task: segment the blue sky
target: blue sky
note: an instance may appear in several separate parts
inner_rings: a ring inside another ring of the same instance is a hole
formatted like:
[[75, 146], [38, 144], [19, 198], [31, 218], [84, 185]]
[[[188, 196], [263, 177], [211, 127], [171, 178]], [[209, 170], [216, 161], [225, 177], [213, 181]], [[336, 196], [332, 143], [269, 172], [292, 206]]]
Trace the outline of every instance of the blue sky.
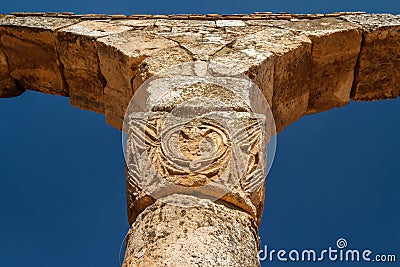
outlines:
[[[128, 227], [126, 217], [124, 164], [120, 132], [107, 125], [104, 116], [71, 107], [67, 98], [46, 95], [27, 91], [23, 96], [11, 99], [0, 99], [0, 262], [0, 266], [91, 266], [106, 267], [119, 266], [118, 252]], [[343, 108], [304, 117], [284, 130], [279, 136], [275, 161], [268, 178], [265, 213], [260, 231], [262, 249], [266, 245], [272, 249], [324, 249], [335, 244], [338, 237], [346, 238], [350, 248], [370, 249], [376, 253], [396, 254], [400, 261], [400, 212], [399, 175], [398, 164], [400, 160], [400, 99], [368, 103], [352, 103]], [[364, 10], [370, 12], [400, 13], [400, 2], [394, 1], [220, 1], [124, 1], [75, 1], [16, 1], [1, 4], [0, 13], [16, 11], [73, 11], [77, 13], [246, 13], [256, 11], [286, 11], [299, 13], [328, 12], [344, 10]], [[396, 264], [360, 264], [323, 262], [315, 266], [396, 266]], [[281, 263], [264, 261], [263, 266], [311, 266], [306, 264]]]

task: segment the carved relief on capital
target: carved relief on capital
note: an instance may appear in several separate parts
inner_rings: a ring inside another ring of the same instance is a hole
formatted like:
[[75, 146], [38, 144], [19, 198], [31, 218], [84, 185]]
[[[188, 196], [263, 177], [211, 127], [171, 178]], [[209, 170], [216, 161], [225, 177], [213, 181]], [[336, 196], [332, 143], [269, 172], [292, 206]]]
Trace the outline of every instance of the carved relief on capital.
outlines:
[[[237, 78], [229, 79], [221, 79], [221, 77], [177, 77], [157, 80], [144, 91], [138, 104], [146, 107], [139, 111], [133, 111], [126, 117], [124, 128], [126, 134], [125, 153], [127, 168], [127, 192], [130, 223], [145, 208], [157, 199], [172, 199], [164, 196], [176, 194], [193, 195], [202, 199], [221, 200], [248, 212], [259, 222], [262, 214], [267, 168], [267, 145], [274, 131], [272, 115], [254, 113], [250, 100], [250, 93], [241, 80], [236, 89], [232, 90]], [[193, 206], [197, 203], [168, 203], [183, 206]], [[160, 94], [161, 86], [166, 86], [167, 90]], [[156, 99], [156, 94], [163, 95]]]

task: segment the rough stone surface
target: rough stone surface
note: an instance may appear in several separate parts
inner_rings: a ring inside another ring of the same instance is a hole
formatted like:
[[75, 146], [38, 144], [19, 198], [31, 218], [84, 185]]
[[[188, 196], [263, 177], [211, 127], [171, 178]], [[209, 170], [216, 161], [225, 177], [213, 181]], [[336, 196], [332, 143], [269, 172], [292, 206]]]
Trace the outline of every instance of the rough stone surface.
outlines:
[[209, 60], [211, 56], [228, 44], [235, 40], [235, 35], [226, 32], [222, 29], [208, 26], [178, 26], [173, 27], [169, 30], [160, 28], [157, 29], [159, 34], [169, 39], [174, 41], [187, 51], [193, 56], [192, 60]]
[[311, 41], [305, 36], [294, 34], [287, 30], [275, 28], [267, 28], [252, 34], [246, 35], [239, 39], [233, 46], [235, 48], [247, 49], [253, 43], [257, 50], [267, 51], [274, 54], [273, 96], [272, 99], [272, 108], [274, 115], [277, 131], [280, 132], [283, 128], [292, 123], [305, 114], [307, 110], [309, 94], [311, 62]]
[[121, 129], [126, 109], [134, 93], [144, 81], [159, 71], [168, 66], [185, 62], [191, 61], [191, 57], [173, 41], [148, 31], [140, 31], [132, 30], [113, 36], [100, 38], [98, 43], [100, 63], [101, 70], [107, 81], [107, 85], [104, 90], [105, 108], [106, 121], [113, 126]]
[[[264, 95], [272, 107], [277, 128], [277, 131], [281, 131], [285, 126], [295, 121], [306, 113], [308, 104], [309, 88], [309, 75], [311, 64], [311, 41], [305, 36], [297, 35], [287, 30], [276, 28], [257, 28], [246, 30], [246, 34], [240, 35], [232, 44], [216, 53], [212, 60], [221, 63], [230, 65], [234, 68], [240, 70], [240, 68], [252, 79], [258, 84]], [[228, 30], [236, 30], [232, 28]]]
[[355, 79], [351, 96], [354, 99], [358, 101], [366, 101], [399, 97], [400, 91], [400, 15], [395, 16], [388, 14], [365, 14], [363, 15], [354, 15], [344, 16], [343, 19], [357, 24], [361, 26], [363, 30], [363, 41], [357, 64]]
[[19, 95], [25, 91], [21, 88], [18, 88], [15, 83], [15, 82], [10, 76], [9, 68], [7, 60], [7, 58], [4, 52], [0, 50], [0, 97], [13, 97]]
[[243, 27], [247, 25], [243, 22], [245, 21], [237, 20], [217, 20], [216, 22], [216, 26], [219, 27]]
[[107, 22], [97, 21], [85, 21], [70, 26], [58, 31], [57, 39], [60, 53], [60, 59], [64, 67], [64, 75], [69, 88], [70, 101], [72, 105], [80, 108], [92, 110], [104, 114], [103, 95], [104, 88], [107, 82], [101, 72], [98, 53], [97, 49], [96, 38], [102, 37], [122, 32], [131, 29], [130, 27], [111, 24]]
[[[186, 120], [181, 117], [174, 116], [166, 112], [158, 112], [134, 114], [129, 123], [127, 156], [127, 163], [129, 170], [127, 177], [128, 183], [128, 206], [131, 216], [128, 221], [133, 222], [138, 213], [146, 207], [149, 195], [158, 198], [175, 192], [196, 195], [200, 194], [212, 198], [224, 200], [244, 210], [256, 219], [259, 225], [261, 221], [264, 195], [265, 166], [257, 162], [266, 162], [265, 133], [265, 118], [246, 112], [236, 112], [216, 111], [208, 113], [206, 117], [199, 117], [182, 127]], [[239, 149], [246, 145], [252, 148], [251, 151]], [[217, 155], [211, 152], [212, 147], [218, 151]], [[147, 139], [156, 140], [155, 143], [147, 143]], [[186, 167], [197, 163], [197, 168]], [[175, 141], [175, 136], [179, 136], [179, 142]], [[201, 152], [200, 147], [204, 149], [209, 152]], [[174, 133], [169, 138], [167, 132]], [[147, 152], [142, 151], [145, 145]], [[248, 134], [240, 134], [248, 130]], [[230, 140], [235, 136], [241, 137]], [[208, 139], [206, 147], [204, 141]], [[179, 134], [182, 130], [183, 134]]]
[[361, 45], [361, 30], [357, 25], [332, 18], [324, 18], [317, 20], [307, 20], [288, 22], [283, 27], [308, 36], [312, 42], [312, 50], [311, 52], [312, 62], [310, 78], [310, 92], [307, 113], [315, 113], [327, 110], [336, 107], [340, 107], [349, 103], [350, 99], [350, 94], [353, 82], [355, 66]]
[[[200, 200], [181, 195], [172, 195], [171, 198], [180, 203], [187, 203], [188, 207], [181, 207], [165, 204], [159, 200], [140, 214], [137, 221], [133, 224], [128, 236], [126, 254], [123, 267], [152, 266], [260, 266], [257, 254], [259, 243], [257, 228], [253, 219], [246, 213], [242, 211], [206, 200]], [[198, 206], [190, 206], [194, 201]]]
[[215, 27], [216, 25], [217, 24], [213, 21], [203, 20], [181, 20], [161, 19], [155, 21], [154, 25], [158, 27], [166, 26], [173, 27]]
[[[165, 70], [148, 81], [141, 91], [136, 94], [135, 102], [129, 106], [129, 117], [125, 118], [123, 131], [127, 134], [127, 142], [126, 157], [128, 169], [127, 182], [129, 221], [133, 222], [138, 214], [148, 205], [149, 196], [158, 198], [172, 192], [201, 195], [216, 199], [221, 199], [246, 211], [260, 223], [261, 219], [264, 195], [264, 185], [266, 173], [265, 165], [259, 162], [266, 162], [266, 144], [270, 138], [270, 134], [274, 131], [271, 111], [263, 114], [265, 106], [261, 107], [257, 99], [262, 95], [247, 76], [226, 76], [225, 69], [205, 62], [196, 62]], [[137, 105], [142, 105], [138, 112]]]
[[[400, 92], [400, 16], [342, 12], [331, 14], [276, 14], [262, 12], [246, 15], [130, 15], [75, 15], [67, 13], [33, 14], [20, 12], [7, 16], [0, 16], [0, 97], [18, 96], [26, 89], [71, 97], [71, 105], [105, 114], [107, 122], [117, 128], [121, 128], [127, 106], [132, 96], [144, 82], [161, 71], [177, 64], [202, 60], [227, 66], [221, 71], [228, 73], [244, 73], [258, 85], [272, 108], [278, 132], [305, 114], [314, 113], [345, 105], [352, 98], [356, 100], [375, 100], [398, 97]], [[129, 217], [132, 228], [129, 235], [125, 266], [258, 266], [257, 252], [258, 238], [256, 231], [263, 205], [264, 187], [252, 195], [243, 190], [247, 186], [245, 182], [224, 196], [218, 204], [206, 200], [196, 201], [202, 204], [186, 208], [167, 205], [145, 194], [139, 202], [129, 191], [132, 176], [127, 175], [127, 191]], [[178, 177], [173, 170], [170, 178], [187, 185], [200, 182], [191, 176]], [[175, 102], [165, 98], [153, 111], [168, 112]], [[239, 107], [237, 99], [223, 102], [233, 106], [236, 113], [248, 112], [246, 105]], [[182, 139], [188, 158], [197, 156], [191, 152], [192, 142]], [[191, 94], [212, 94], [213, 89], [203, 87]], [[174, 200], [187, 201], [191, 198], [174, 195]], [[200, 178], [213, 179], [215, 172]], [[251, 163], [243, 168], [251, 172]], [[187, 97], [187, 90], [177, 98]], [[249, 146], [251, 151], [257, 151], [256, 146]], [[177, 68], [177, 73], [187, 70]], [[196, 107], [205, 108], [200, 102]], [[253, 154], [253, 163], [257, 160]]]
[[232, 71], [240, 73], [244, 73], [247, 75], [258, 85], [270, 106], [272, 106], [272, 102], [274, 81], [274, 54], [267, 49], [264, 45], [252, 42], [245, 42], [245, 44], [241, 43], [237, 44], [236, 42], [224, 47], [214, 54], [210, 60], [212, 62], [226, 66]]
[[18, 82], [18, 86], [25, 89], [30, 89], [39, 91], [46, 93], [68, 96], [68, 88], [64, 82], [64, 78], [62, 74], [62, 66], [59, 60], [55, 39], [54, 31], [60, 28], [76, 23], [76, 20], [57, 18], [27, 17], [20, 18], [7, 17], [0, 20], [0, 40], [2, 48], [8, 60], [10, 76]]
[[[31, 14], [22, 12], [9, 16], [2, 16], [0, 20], [0, 31], [1, 63], [0, 72], [3, 97], [17, 95], [26, 88], [59, 95], [71, 95], [71, 103], [81, 108], [105, 113], [107, 122], [120, 129], [126, 107], [132, 95], [144, 81], [167, 66], [188, 61], [203, 60], [226, 64], [231, 69], [245, 73], [259, 86], [274, 112], [279, 131], [306, 113], [313, 113], [344, 105], [349, 102], [349, 84], [353, 81], [351, 96], [357, 100], [370, 100], [397, 97], [399, 93], [399, 16], [341, 12], [333, 14], [275, 14], [262, 12], [248, 15], [182, 15], [160, 16], [141, 15], [125, 16], [53, 14]], [[362, 31], [363, 39], [359, 50], [359, 38]], [[16, 82], [18, 89], [12, 89]], [[359, 60], [354, 64], [356, 55]]]

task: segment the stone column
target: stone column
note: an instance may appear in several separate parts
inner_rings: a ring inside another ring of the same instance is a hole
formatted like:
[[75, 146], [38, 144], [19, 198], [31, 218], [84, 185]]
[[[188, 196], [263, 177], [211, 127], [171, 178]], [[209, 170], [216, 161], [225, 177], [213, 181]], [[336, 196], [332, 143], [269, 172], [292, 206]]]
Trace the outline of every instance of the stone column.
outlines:
[[176, 66], [147, 81], [136, 94], [128, 109], [124, 124], [123, 130], [127, 135], [126, 143], [127, 187], [129, 218], [132, 224], [128, 237], [124, 266], [259, 266], [258, 254], [259, 240], [257, 229], [260, 222], [263, 207], [266, 171], [266, 146], [274, 129], [272, 116], [260, 91], [250, 80], [234, 73], [220, 65], [203, 62], [198, 62]]
[[162, 200], [158, 200], [141, 213], [130, 229], [126, 252], [123, 267], [142, 266], [249, 266], [259, 266], [258, 254], [259, 242], [255, 220], [247, 213], [225, 202], [216, 203], [211, 201], [180, 194], [168, 196], [180, 202], [196, 202], [199, 206], [189, 207], [183, 207], [166, 204]]

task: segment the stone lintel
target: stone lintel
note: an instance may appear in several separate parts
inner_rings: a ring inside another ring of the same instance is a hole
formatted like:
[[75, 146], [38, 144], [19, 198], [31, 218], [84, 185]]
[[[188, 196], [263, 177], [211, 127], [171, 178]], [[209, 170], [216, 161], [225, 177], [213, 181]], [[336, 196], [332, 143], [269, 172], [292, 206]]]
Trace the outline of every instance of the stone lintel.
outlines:
[[343, 16], [342, 19], [359, 25], [363, 31], [363, 37], [361, 49], [358, 58], [356, 69], [355, 78], [351, 95], [352, 99], [359, 101], [367, 101], [394, 98], [398, 97], [400, 93], [400, 15], [382, 14], [362, 14], [358, 15], [353, 15]]
[[[399, 15], [381, 14], [365, 14], [361, 12], [344, 12], [332, 14], [275, 14], [263, 12], [247, 15], [221, 15], [217, 14], [156, 16], [146, 15], [122, 16], [92, 15], [94, 14], [78, 15], [66, 13], [18, 13], [0, 16], [0, 83], [2, 97], [19, 95], [26, 88], [47, 93], [70, 96], [72, 105], [106, 114], [107, 122], [120, 129], [126, 105], [133, 93], [147, 79], [170, 64], [197, 60], [207, 60], [225, 64], [248, 75], [261, 89], [274, 112], [279, 131], [305, 114], [314, 113], [345, 105], [350, 101], [349, 88], [352, 83], [351, 97], [357, 101], [393, 98], [400, 94], [399, 81]], [[138, 36], [134, 41], [129, 37], [124, 41], [126, 31]], [[122, 73], [122, 78], [115, 77]], [[119, 79], [124, 81], [114, 83]]]
[[362, 31], [358, 25], [334, 18], [323, 18], [316, 20], [308, 20], [292, 21], [284, 23], [281, 27], [303, 34], [310, 38], [312, 42], [311, 60], [312, 60], [310, 79], [310, 94], [308, 103], [307, 114], [316, 113], [331, 109], [335, 107], [340, 107], [349, 103], [351, 90], [354, 76], [354, 71], [361, 45], [361, 39]]
[[119, 33], [131, 29], [131, 27], [120, 25], [111, 24], [107, 22], [99, 21], [84, 21], [59, 30], [57, 34], [57, 40], [60, 53], [60, 59], [64, 68], [63, 73], [69, 88], [70, 98], [70, 104], [79, 108], [92, 110], [100, 113], [104, 113], [104, 87], [108, 83], [101, 72], [96, 39], [102, 37]]
[[23, 89], [30, 89], [46, 93], [68, 96], [69, 94], [62, 72], [63, 70], [59, 57], [56, 44], [55, 31], [61, 28], [77, 23], [79, 21], [72, 19], [37, 17], [19, 17], [7, 16], [0, 19], [0, 43], [9, 65], [9, 76], [16, 81], [18, 86]]

